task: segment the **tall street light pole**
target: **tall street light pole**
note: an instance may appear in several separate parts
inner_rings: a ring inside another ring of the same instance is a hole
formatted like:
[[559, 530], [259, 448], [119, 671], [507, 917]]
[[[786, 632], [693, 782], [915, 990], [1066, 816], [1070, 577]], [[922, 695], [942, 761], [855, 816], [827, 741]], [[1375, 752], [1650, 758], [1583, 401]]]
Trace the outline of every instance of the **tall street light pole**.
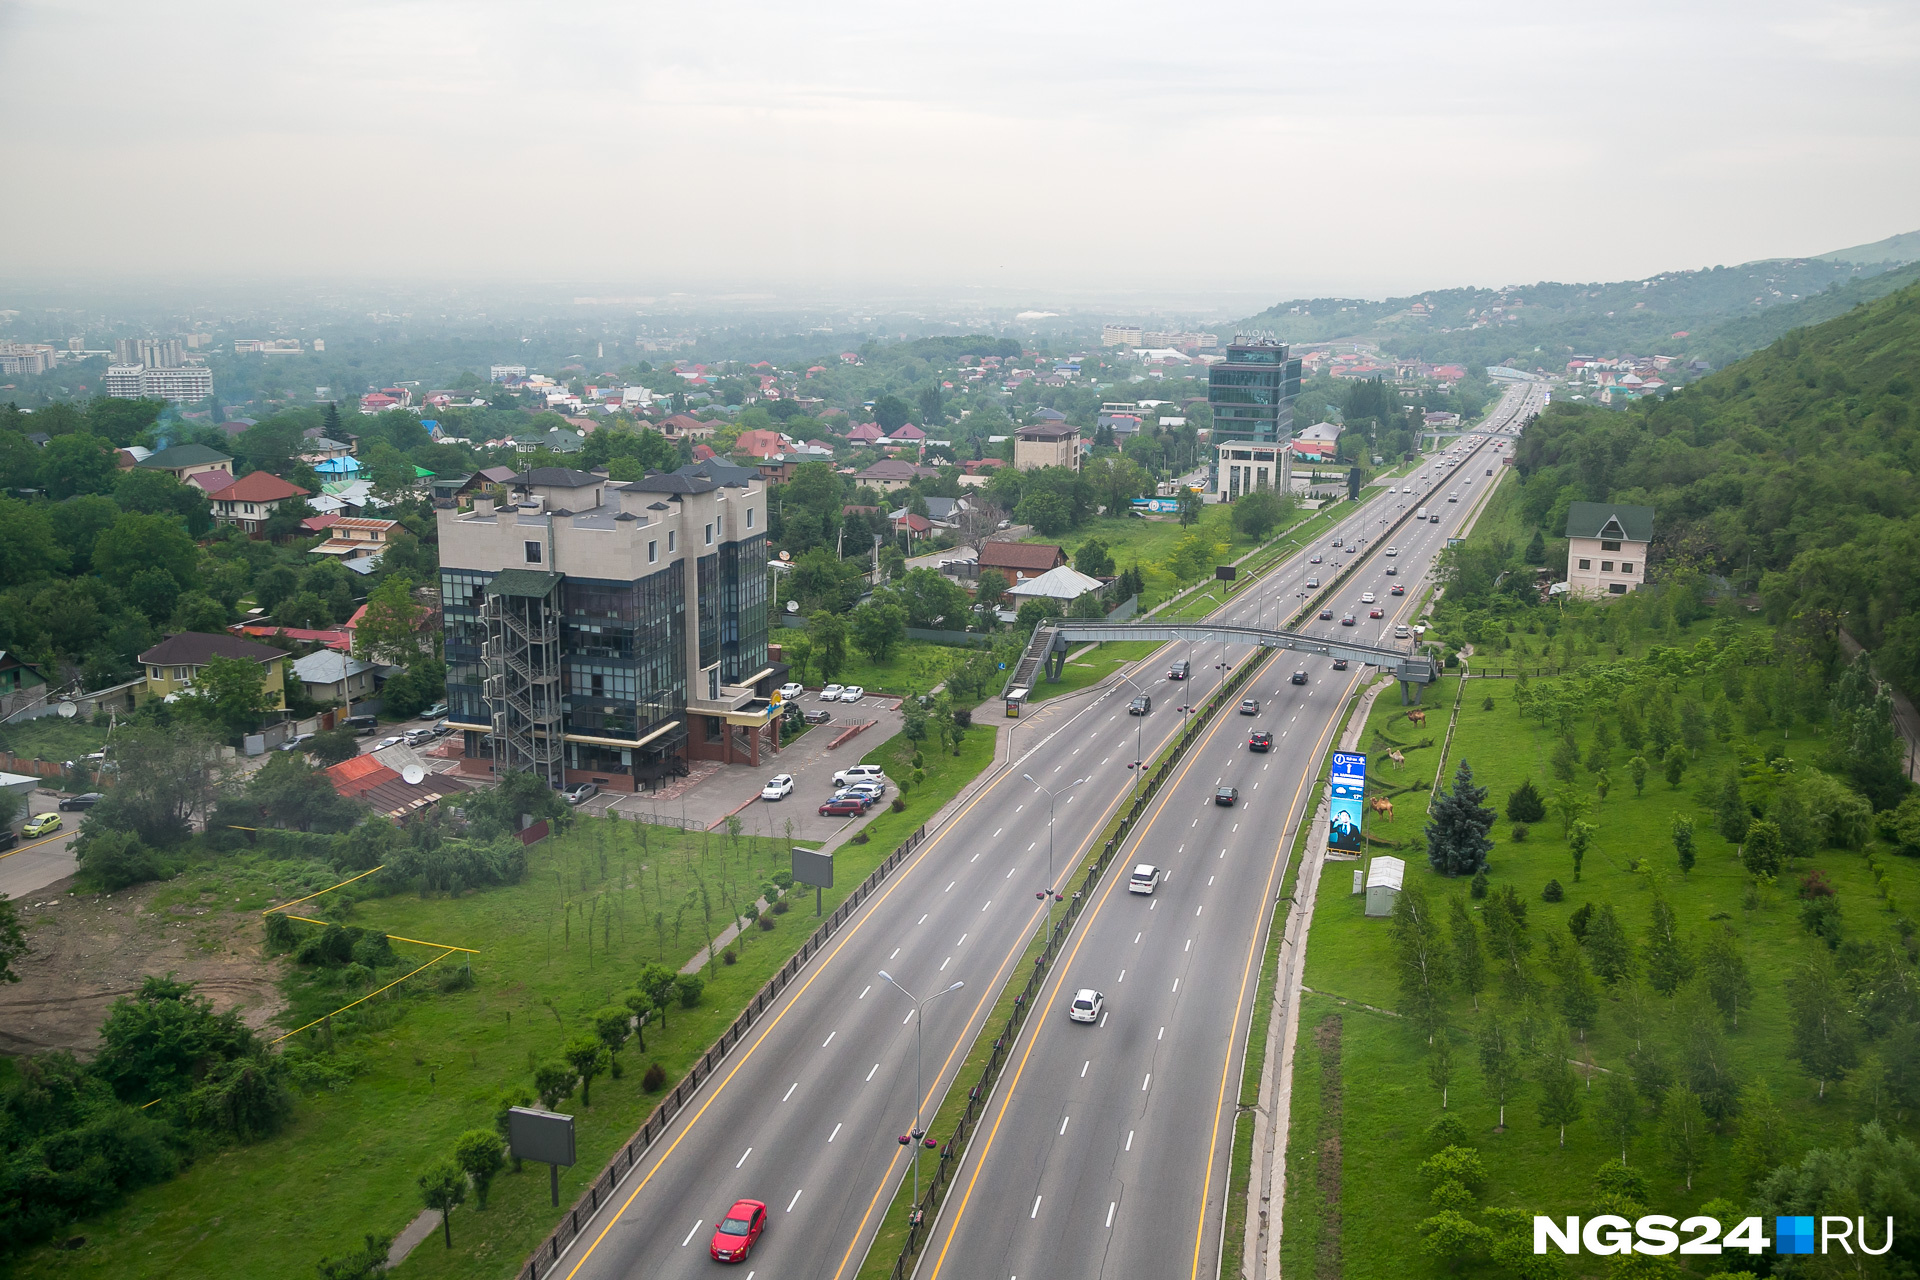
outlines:
[[[1028, 774], [1023, 774], [1024, 779], [1049, 796], [1049, 818], [1048, 869], [1047, 886], [1040, 896], [1047, 901], [1047, 936], [1046, 947], [1049, 951], [1052, 945], [1053, 911], [1054, 904], [1059, 898], [1056, 889], [1053, 870], [1053, 845], [1055, 793]], [[1061, 788], [1063, 792], [1088, 779], [1079, 778]]]
[[[1136, 759], [1133, 766], [1136, 775], [1144, 775], [1143, 730], [1145, 713], [1136, 716]], [[1123, 672], [1115, 672], [1134, 687], [1139, 696], [1147, 696], [1145, 689], [1138, 685], [1134, 679]]]
[[908, 996], [915, 1006], [914, 1018], [916, 1026], [916, 1072], [915, 1117], [910, 1139], [914, 1148], [913, 1172], [914, 1180], [913, 1204], [916, 1214], [920, 1203], [919, 1174], [919, 1159], [925, 1131], [922, 1125], [922, 1112], [924, 1093], [921, 1075], [923, 1034], [922, 1029], [924, 1007], [941, 996], [962, 988], [965, 982], [957, 981], [923, 1000], [918, 999], [883, 969], [878, 975]]

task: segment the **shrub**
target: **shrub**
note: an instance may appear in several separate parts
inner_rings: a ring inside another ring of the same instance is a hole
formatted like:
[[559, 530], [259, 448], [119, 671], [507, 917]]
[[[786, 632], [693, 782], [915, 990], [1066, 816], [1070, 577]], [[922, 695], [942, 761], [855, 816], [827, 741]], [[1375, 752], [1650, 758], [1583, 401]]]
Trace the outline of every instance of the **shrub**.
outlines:
[[1544, 799], [1531, 780], [1527, 778], [1509, 797], [1506, 807], [1506, 814], [1512, 821], [1531, 824], [1543, 821], [1547, 817]]
[[771, 874], [770, 881], [783, 892], [792, 887], [794, 880], [792, 873], [786, 869]]
[[1492, 696], [1487, 696], [1482, 703], [1482, 711], [1491, 711], [1496, 707]]
[[1469, 1146], [1469, 1135], [1464, 1123], [1452, 1113], [1448, 1112], [1442, 1114], [1427, 1127], [1426, 1136], [1437, 1148], [1458, 1147], [1465, 1148]]
[[763, 931], [770, 931], [775, 928], [776, 922], [771, 915], [764, 915], [757, 918], [757, 926]]
[[904, 812], [906, 807], [904, 796], [897, 794], [892, 800], [890, 804], [890, 810], [895, 813]]
[[691, 1009], [697, 1006], [703, 993], [705, 982], [703, 978], [693, 974], [682, 974], [677, 977], [676, 982], [678, 997], [683, 1008]]
[[729, 948], [722, 952], [722, 963], [729, 966], [736, 964], [738, 959], [737, 953], [733, 949]]
[[1594, 907], [1592, 903], [1587, 903], [1576, 909], [1568, 918], [1568, 929], [1578, 941], [1584, 943], [1590, 923], [1594, 915]]
[[1814, 869], [1801, 878], [1798, 895], [1801, 899], [1810, 901], [1819, 898], [1835, 897], [1834, 889], [1824, 870]]
[[667, 1078], [663, 1067], [657, 1062], [651, 1062], [642, 1077], [642, 1088], [649, 1092], [658, 1092], [664, 1088]]
[[1510, 843], [1522, 843], [1527, 839], [1529, 830], [1528, 825], [1521, 823], [1515, 823], [1510, 830]]
[[1437, 1183], [1450, 1180], [1470, 1189], [1483, 1185], [1488, 1178], [1484, 1165], [1476, 1150], [1458, 1145], [1451, 1145], [1432, 1155], [1418, 1169], [1422, 1176]]
[[133, 832], [101, 827], [89, 821], [72, 844], [78, 863], [80, 884], [89, 889], [111, 892], [136, 884], [165, 877], [168, 870], [166, 863]]
[[1443, 1179], [1435, 1184], [1430, 1195], [1430, 1202], [1436, 1211], [1451, 1210], [1464, 1213], [1476, 1207], [1476, 1196], [1466, 1187], [1454, 1179]]
[[1543, 887], [1542, 894], [1543, 900], [1549, 903], [1558, 903], [1564, 899], [1564, 891], [1558, 879], [1552, 879]]
[[791, 909], [791, 903], [783, 897], [773, 902], [770, 910], [777, 915], [787, 914]]
[[1486, 899], [1488, 892], [1488, 879], [1485, 868], [1483, 867], [1475, 873], [1470, 882], [1470, 897], [1476, 900]]

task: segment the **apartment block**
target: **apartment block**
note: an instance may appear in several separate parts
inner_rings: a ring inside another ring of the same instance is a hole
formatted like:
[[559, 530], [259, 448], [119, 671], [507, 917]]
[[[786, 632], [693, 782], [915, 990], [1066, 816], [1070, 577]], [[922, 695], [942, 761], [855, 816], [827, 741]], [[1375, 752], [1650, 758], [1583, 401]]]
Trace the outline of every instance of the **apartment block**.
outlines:
[[114, 345], [116, 365], [139, 365], [151, 368], [172, 368], [180, 366], [184, 359], [184, 344], [179, 339], [117, 339]]
[[513, 476], [505, 504], [475, 492], [466, 508], [444, 503], [438, 511], [444, 639], [451, 721], [465, 734], [462, 768], [469, 772], [532, 770], [556, 786], [588, 781], [627, 792], [681, 769], [688, 758], [758, 765], [764, 751], [778, 752], [778, 723], [768, 696], [785, 669], [768, 661], [769, 599], [765, 487], [754, 470], [710, 461], [624, 483], [568, 468], [536, 468]]
[[110, 366], [104, 379], [107, 396], [118, 398], [148, 398], [163, 399], [178, 403], [193, 403], [207, 398], [213, 391], [211, 370], [201, 365], [187, 365], [176, 367], [151, 367], [139, 364], [122, 363]]
[[57, 353], [53, 346], [46, 344], [28, 344], [9, 342], [0, 342], [0, 375], [34, 375], [50, 371], [56, 363]]

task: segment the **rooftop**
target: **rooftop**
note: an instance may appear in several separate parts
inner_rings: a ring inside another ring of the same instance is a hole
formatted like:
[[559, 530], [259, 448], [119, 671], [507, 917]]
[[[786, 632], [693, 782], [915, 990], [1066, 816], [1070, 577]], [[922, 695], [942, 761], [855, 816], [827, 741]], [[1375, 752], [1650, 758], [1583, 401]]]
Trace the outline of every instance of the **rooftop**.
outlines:
[[166, 666], [171, 665], [202, 666], [213, 657], [244, 658], [263, 663], [288, 656], [285, 651], [230, 635], [186, 632], [171, 636], [139, 655], [139, 662], [151, 666]]

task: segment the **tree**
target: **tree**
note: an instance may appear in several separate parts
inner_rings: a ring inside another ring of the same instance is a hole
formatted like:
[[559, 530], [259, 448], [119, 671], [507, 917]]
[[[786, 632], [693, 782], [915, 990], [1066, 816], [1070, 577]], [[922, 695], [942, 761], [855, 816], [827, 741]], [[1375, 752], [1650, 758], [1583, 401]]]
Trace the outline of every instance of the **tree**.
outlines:
[[1595, 973], [1611, 987], [1633, 972], [1633, 953], [1632, 946], [1611, 902], [1602, 902], [1589, 923], [1583, 945]]
[[1617, 1142], [1620, 1148], [1622, 1165], [1626, 1166], [1629, 1148], [1639, 1129], [1640, 1109], [1629, 1080], [1615, 1071], [1609, 1074], [1602, 1084], [1597, 1116], [1601, 1129], [1611, 1141]]
[[1269, 490], [1257, 490], [1234, 500], [1232, 516], [1235, 529], [1256, 543], [1265, 541], [1286, 516], [1291, 502]]
[[1074, 557], [1074, 567], [1078, 572], [1094, 577], [1111, 577], [1114, 572], [1114, 561], [1106, 543], [1098, 538], [1090, 538], [1080, 548]]
[[1536, 529], [1524, 552], [1524, 562], [1529, 565], [1544, 565], [1546, 561], [1546, 544], [1541, 529]]
[[606, 1006], [595, 1012], [592, 1019], [594, 1031], [608, 1053], [614, 1078], [619, 1079], [622, 1073], [618, 1054], [630, 1036], [632, 1012], [623, 1006]]
[[1703, 1108], [1716, 1123], [1728, 1120], [1738, 1112], [1740, 1087], [1726, 1043], [1717, 1019], [1712, 1017], [1706, 999], [1698, 997], [1682, 1002], [1679, 1019], [1684, 1030], [1679, 1077], [1700, 1098]]
[[1510, 794], [1506, 806], [1506, 816], [1512, 821], [1527, 824], [1542, 822], [1546, 816], [1545, 804], [1538, 790], [1529, 777]]
[[1845, 992], [1826, 953], [1816, 949], [1813, 959], [1803, 964], [1795, 978], [1788, 983], [1792, 1043], [1789, 1053], [1818, 1083], [1820, 1098], [1824, 1098], [1827, 1080], [1843, 1078], [1859, 1061], [1859, 1029]]
[[1469, 995], [1478, 1013], [1478, 995], [1485, 985], [1486, 958], [1481, 943], [1479, 927], [1464, 901], [1456, 896], [1449, 896], [1449, 935], [1455, 980]]
[[1203, 509], [1203, 501], [1200, 495], [1188, 486], [1183, 485], [1179, 487], [1177, 498], [1179, 523], [1184, 528], [1189, 527], [1200, 519]]
[[476, 1128], [465, 1132], [456, 1140], [454, 1161], [472, 1182], [478, 1211], [485, 1212], [491, 1182], [504, 1166], [504, 1145], [500, 1136], [491, 1130]]
[[913, 409], [904, 398], [894, 393], [885, 393], [877, 398], [874, 403], [875, 423], [885, 432], [890, 432], [909, 423]]
[[1671, 829], [1672, 839], [1683, 875], [1690, 874], [1696, 862], [1695, 851], [1695, 825], [1693, 817], [1687, 814], [1676, 814], [1672, 820]]
[[1701, 963], [1708, 996], [1719, 1009], [1731, 1029], [1738, 1029], [1740, 1009], [1751, 1000], [1753, 989], [1745, 959], [1730, 928], [1725, 926], [1710, 934], [1701, 955]]
[[129, 725], [116, 731], [108, 752], [118, 782], [90, 813], [86, 824], [131, 831], [147, 844], [167, 848], [187, 838], [191, 816], [211, 804], [217, 787], [218, 743], [197, 726], [175, 724], [170, 727]]
[[1504, 1129], [1504, 1108], [1520, 1077], [1520, 1059], [1511, 1028], [1499, 1014], [1490, 1012], [1483, 1019], [1476, 1036], [1479, 1065], [1488, 1090], [1495, 1098], [1499, 1107], [1499, 1127]]
[[21, 980], [13, 966], [31, 950], [20, 924], [16, 908], [4, 893], [0, 893], [0, 983], [17, 983]]
[[1557, 742], [1550, 762], [1550, 766], [1555, 776], [1563, 784], [1572, 784], [1579, 761], [1578, 747], [1570, 735], [1562, 738]]
[[1706, 1158], [1709, 1148], [1708, 1119], [1699, 1096], [1683, 1084], [1668, 1092], [1661, 1109], [1660, 1124], [1660, 1141], [1669, 1166], [1673, 1172], [1683, 1177], [1690, 1191], [1692, 1178]]
[[1596, 829], [1593, 825], [1583, 821], [1574, 821], [1567, 837], [1568, 844], [1574, 863], [1574, 879], [1576, 883], [1580, 881], [1583, 861]]
[[182, 591], [198, 585], [199, 550], [177, 517], [129, 512], [121, 515], [111, 527], [100, 533], [93, 546], [92, 561], [94, 571], [109, 583], [124, 591], [142, 570], [159, 569], [167, 572]]
[[1443, 1025], [1432, 1040], [1427, 1061], [1429, 1078], [1441, 1094], [1443, 1111], [1447, 1109], [1448, 1091], [1453, 1072], [1453, 1063], [1450, 1037]]
[[364, 816], [365, 810], [340, 795], [328, 777], [297, 754], [276, 752], [247, 781], [245, 797], [256, 821], [246, 824], [304, 831], [345, 832]]
[[1490, 950], [1499, 969], [1503, 987], [1514, 999], [1524, 996], [1530, 984], [1527, 962], [1533, 943], [1527, 932], [1526, 905], [1512, 885], [1503, 885], [1500, 891], [1489, 896], [1484, 912]]
[[437, 1162], [417, 1179], [425, 1208], [441, 1212], [446, 1247], [451, 1250], [450, 1218], [452, 1209], [465, 1202], [467, 1187], [466, 1175], [453, 1159], [444, 1159]]
[[1493, 846], [1489, 834], [1498, 815], [1484, 805], [1486, 788], [1474, 786], [1471, 766], [1464, 758], [1457, 769], [1452, 790], [1442, 793], [1432, 806], [1425, 832], [1430, 864], [1441, 874], [1450, 876], [1471, 875], [1485, 865], [1486, 859]]
[[1677, 742], [1666, 749], [1663, 758], [1664, 775], [1672, 788], [1677, 789], [1680, 785], [1689, 757], [1685, 747]]
[[623, 1005], [633, 1020], [635, 1029], [634, 1034], [639, 1050], [645, 1053], [644, 1028], [655, 1007], [654, 1002], [648, 994], [637, 988], [623, 992], [620, 998]]
[[815, 660], [820, 669], [823, 681], [830, 683], [845, 666], [848, 634], [846, 622], [834, 612], [822, 610], [811, 615], [808, 624], [808, 633], [813, 646]]
[[1074, 526], [1070, 502], [1055, 491], [1036, 491], [1027, 493], [1015, 508], [1014, 519], [1030, 526], [1043, 536], [1058, 536]]
[[68, 544], [59, 538], [54, 525], [44, 507], [0, 497], [0, 587], [8, 587], [43, 579], [65, 569], [69, 563]]
[[1767, 1082], [1761, 1078], [1746, 1088], [1741, 1095], [1740, 1120], [1733, 1148], [1734, 1165], [1741, 1187], [1751, 1193], [1785, 1161], [1792, 1144], [1792, 1136], [1786, 1117], [1774, 1100]]
[[1007, 579], [1001, 571], [989, 568], [981, 571], [976, 581], [974, 600], [977, 605], [984, 608], [996, 608], [1000, 605], [1008, 586]]
[[667, 1010], [671, 1002], [677, 998], [679, 976], [675, 970], [659, 963], [649, 963], [640, 973], [636, 986], [652, 1000], [661, 1017], [663, 1028], [667, 1021]]
[[1599, 1011], [1599, 996], [1591, 970], [1582, 951], [1576, 946], [1567, 949], [1558, 960], [1559, 978], [1558, 998], [1562, 1015], [1569, 1026], [1578, 1032], [1584, 1044], [1588, 1030], [1593, 1026]]
[[1582, 1105], [1578, 1081], [1568, 1059], [1568, 1046], [1562, 1034], [1556, 1034], [1550, 1041], [1537, 1069], [1537, 1080], [1540, 1092], [1538, 1104], [1539, 1122], [1543, 1127], [1558, 1127], [1559, 1145], [1564, 1150], [1566, 1126], [1580, 1116]]
[[[502, 1091], [496, 1101], [494, 1124], [495, 1131], [504, 1143], [510, 1137], [510, 1113], [515, 1108], [531, 1107], [535, 1100], [533, 1093], [523, 1085], [513, 1085]], [[522, 1168], [522, 1157], [508, 1153], [516, 1175]]]
[[542, 1063], [535, 1067], [535, 1089], [543, 1109], [553, 1110], [572, 1093], [578, 1078], [577, 1072], [569, 1063], [555, 1060]]
[[1738, 844], [1745, 840], [1752, 820], [1750, 810], [1742, 794], [1738, 774], [1729, 769], [1722, 784], [1716, 809], [1716, 825], [1720, 835], [1728, 842]]
[[405, 573], [389, 574], [369, 595], [364, 612], [354, 630], [353, 655], [365, 661], [386, 665], [405, 665], [421, 657], [420, 636], [417, 628], [423, 610], [411, 598], [412, 581]]
[[1552, 810], [1562, 823], [1563, 837], [1571, 843], [1575, 825], [1591, 807], [1591, 802], [1583, 793], [1568, 784], [1555, 789], [1552, 799]]
[[1679, 933], [1677, 916], [1673, 908], [1663, 895], [1656, 893], [1653, 899], [1647, 934], [1647, 971], [1649, 984], [1661, 995], [1671, 997], [1693, 974], [1693, 960], [1684, 940]]
[[1757, 820], [1751, 822], [1746, 828], [1741, 854], [1744, 867], [1752, 876], [1774, 875], [1779, 871], [1782, 861], [1781, 841], [1778, 827], [1770, 821]]
[[853, 642], [876, 664], [884, 663], [899, 643], [905, 640], [906, 613], [899, 605], [876, 601], [856, 607], [850, 618]]
[[304, 752], [324, 768], [358, 756], [359, 747], [357, 734], [349, 727], [343, 725], [337, 728], [316, 733], [303, 747]]
[[1402, 1012], [1432, 1040], [1444, 1017], [1444, 992], [1448, 977], [1448, 964], [1439, 921], [1422, 886], [1410, 882], [1395, 898], [1391, 921], [1391, 932], [1401, 995]]
[[905, 611], [905, 626], [922, 628], [943, 627], [958, 629], [965, 625], [969, 600], [964, 590], [935, 570], [922, 568], [907, 572], [884, 594]]
[[1643, 756], [1635, 755], [1628, 762], [1629, 773], [1637, 797], [1643, 794], [1650, 766]]
[[54, 436], [42, 449], [38, 467], [39, 486], [51, 500], [58, 502], [79, 494], [100, 494], [110, 492], [117, 477], [117, 466], [111, 444], [89, 433]]

